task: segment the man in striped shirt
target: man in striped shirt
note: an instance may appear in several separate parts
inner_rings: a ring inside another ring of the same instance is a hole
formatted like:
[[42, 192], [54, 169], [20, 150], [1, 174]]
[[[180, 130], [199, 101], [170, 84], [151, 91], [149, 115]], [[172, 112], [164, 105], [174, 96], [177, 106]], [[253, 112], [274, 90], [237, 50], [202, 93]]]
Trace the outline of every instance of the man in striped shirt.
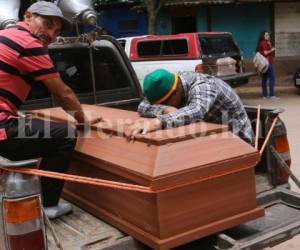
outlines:
[[[56, 39], [62, 30], [70, 30], [72, 24], [64, 17], [60, 9], [52, 2], [40, 1], [30, 6], [24, 15], [24, 21], [0, 31], [0, 155], [12, 160], [21, 160], [41, 157], [40, 169], [62, 172], [66, 172], [76, 143], [76, 129], [67, 125], [20, 117], [18, 113], [19, 108], [26, 99], [32, 87], [37, 81], [41, 81], [48, 89], [56, 99], [60, 106], [74, 116], [78, 123], [88, 125], [99, 121], [100, 117], [91, 121], [86, 118], [78, 99], [72, 90], [63, 82], [55, 68], [47, 50], [47, 46]], [[72, 207], [58, 203], [63, 186], [62, 181], [41, 177], [44, 206], [50, 211], [49, 216], [54, 217], [69, 211]]]
[[125, 128], [125, 135], [128, 137], [134, 137], [140, 133], [145, 133], [157, 130], [163, 128], [169, 128], [176, 127], [202, 120], [215, 123], [227, 123], [232, 132], [251, 144], [253, 143], [253, 132], [250, 121], [240, 99], [230, 86], [220, 79], [204, 74], [193, 72], [181, 72], [174, 74], [162, 69], [159, 69], [145, 76], [144, 85], [144, 90], [146, 98], [139, 104], [138, 111], [141, 116], [154, 119], [141, 119], [130, 125]]

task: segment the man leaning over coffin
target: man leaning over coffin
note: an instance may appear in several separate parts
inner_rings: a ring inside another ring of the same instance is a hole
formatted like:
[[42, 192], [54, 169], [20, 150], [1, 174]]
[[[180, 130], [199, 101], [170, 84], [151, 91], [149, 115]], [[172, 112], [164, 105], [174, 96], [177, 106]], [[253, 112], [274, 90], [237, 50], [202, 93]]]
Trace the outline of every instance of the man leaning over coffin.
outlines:
[[163, 129], [181, 126], [202, 120], [208, 122], [223, 124], [228, 124], [230, 130], [249, 144], [253, 144], [254, 136], [250, 121], [243, 105], [239, 97], [231, 88], [231, 87], [222, 80], [212, 76], [205, 74], [193, 72], [181, 72], [175, 74], [163, 69], [158, 69], [146, 75], [143, 83], [144, 93], [145, 97], [138, 107], [138, 112], [141, 116], [149, 119], [142, 118], [126, 126], [124, 131], [127, 138], [133, 139], [141, 134]]

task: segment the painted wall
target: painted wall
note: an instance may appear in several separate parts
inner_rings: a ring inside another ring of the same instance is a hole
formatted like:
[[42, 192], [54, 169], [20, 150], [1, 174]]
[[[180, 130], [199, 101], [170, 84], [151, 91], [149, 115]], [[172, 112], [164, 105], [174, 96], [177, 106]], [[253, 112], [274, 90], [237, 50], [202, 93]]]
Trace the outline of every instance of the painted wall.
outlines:
[[211, 7], [212, 31], [224, 31], [231, 32], [243, 51], [244, 58], [250, 58], [254, 56], [254, 54], [259, 34], [262, 30], [270, 30], [271, 25], [270, 20], [270, 8], [268, 4], [261, 4], [257, 5], [239, 5], [215, 6]]
[[171, 34], [172, 29], [171, 22], [171, 17], [168, 11], [166, 10], [161, 10], [157, 18], [156, 26], [156, 30], [158, 35], [165, 34]]
[[[233, 5], [228, 5], [210, 6], [211, 24], [212, 31], [224, 31], [231, 32], [243, 51], [244, 58], [251, 58], [253, 57], [259, 33], [263, 30], [271, 30], [270, 4], [265, 4]], [[139, 14], [125, 7], [108, 10], [102, 12], [99, 18], [99, 25], [107, 29], [111, 35], [115, 36], [116, 38], [121, 37], [143, 35], [147, 34], [148, 28], [148, 24], [147, 15], [144, 13]], [[171, 17], [168, 10], [162, 10], [158, 16], [156, 26], [157, 30], [157, 34], [171, 34], [172, 30]], [[207, 7], [197, 7], [197, 31], [207, 31], [208, 24], [207, 21]], [[133, 29], [124, 30], [120, 29], [120, 22], [129, 20], [137, 21], [137, 26]]]
[[[138, 12], [132, 11], [128, 8], [124, 7], [125, 8], [118, 8], [114, 9], [106, 10], [102, 12], [99, 18], [99, 25], [107, 29], [109, 33], [110, 34], [117, 38], [119, 37], [134, 36], [143, 35], [147, 34], [147, 16], [144, 14], [140, 14], [136, 13]], [[132, 28], [128, 29], [125, 30], [120, 28], [120, 23], [125, 22], [129, 22], [127, 21], [132, 21], [137, 23], [136, 28]]]
[[[157, 32], [157, 34], [161, 35], [162, 34], [171, 34], [172, 32], [172, 20], [170, 14], [168, 10], [162, 10], [159, 14], [157, 18], [156, 28]], [[205, 6], [197, 9], [197, 27], [198, 31], [207, 31], [207, 20], [206, 15], [207, 15]]]
[[203, 32], [207, 31], [207, 11], [206, 7], [199, 7], [197, 11], [197, 27], [198, 31]]
[[285, 56], [300, 56], [300, 25], [299, 27], [300, 21], [300, 4], [298, 1], [297, 3], [291, 2], [285, 3], [275, 3], [275, 11], [274, 15], [275, 19], [275, 39], [276, 57]]
[[[224, 31], [231, 32], [243, 51], [244, 58], [253, 58], [259, 33], [263, 30], [271, 30], [270, 13], [270, 8], [269, 4], [262, 4], [256, 5], [229, 5], [211, 6], [211, 24], [212, 31]], [[168, 11], [165, 11], [160, 13], [157, 20], [157, 28], [158, 34], [171, 34], [171, 18]], [[197, 7], [197, 30], [202, 32], [207, 31], [208, 24], [207, 19], [208, 12], [207, 7]]]

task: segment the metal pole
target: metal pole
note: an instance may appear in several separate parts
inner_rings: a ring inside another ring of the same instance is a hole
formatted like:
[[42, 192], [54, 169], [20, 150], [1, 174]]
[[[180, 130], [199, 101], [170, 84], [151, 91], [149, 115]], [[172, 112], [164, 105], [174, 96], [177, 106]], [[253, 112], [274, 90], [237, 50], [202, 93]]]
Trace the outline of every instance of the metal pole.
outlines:
[[284, 160], [276, 150], [272, 144], [269, 148], [270, 148], [270, 150], [273, 154], [280, 165], [286, 172], [291, 178], [298, 187], [300, 190], [300, 182], [297, 178], [292, 172], [287, 164]]
[[257, 151], [258, 147], [258, 139], [259, 135], [260, 119], [260, 105], [258, 105], [257, 112], [256, 128], [256, 132], [255, 136], [256, 134], [255, 141], [255, 148]]
[[63, 248], [55, 231], [49, 219], [46, 214], [44, 209], [43, 206], [41, 206], [42, 210], [46, 223], [47, 227], [48, 226], [51, 233], [55, 242], [56, 246], [59, 250], [63, 250]]

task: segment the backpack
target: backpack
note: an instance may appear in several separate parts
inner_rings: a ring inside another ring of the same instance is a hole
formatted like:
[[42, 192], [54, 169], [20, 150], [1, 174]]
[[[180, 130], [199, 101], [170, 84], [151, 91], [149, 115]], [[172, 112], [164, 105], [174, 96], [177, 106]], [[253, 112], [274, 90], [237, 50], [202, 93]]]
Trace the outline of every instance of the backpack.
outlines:
[[265, 57], [259, 52], [258, 51], [255, 55], [254, 59], [253, 60], [254, 65], [257, 70], [261, 73], [263, 73], [263, 74], [267, 72], [269, 65], [269, 63], [266, 57]]

